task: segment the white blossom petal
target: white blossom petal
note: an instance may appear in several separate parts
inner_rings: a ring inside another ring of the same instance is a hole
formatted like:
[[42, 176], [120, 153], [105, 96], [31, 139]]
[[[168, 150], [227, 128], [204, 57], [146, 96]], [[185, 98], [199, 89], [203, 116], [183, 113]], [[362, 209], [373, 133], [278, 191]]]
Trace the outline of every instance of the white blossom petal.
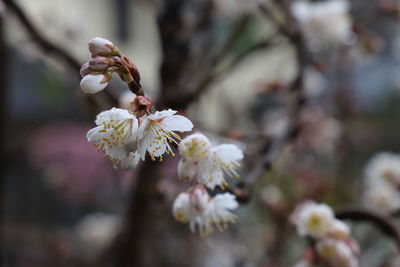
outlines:
[[162, 121], [163, 128], [168, 131], [182, 131], [180, 132], [187, 131], [191, 131], [193, 127], [193, 125], [191, 121], [185, 117], [180, 115], [173, 115], [175, 116], [167, 117], [163, 120]]
[[312, 237], [318, 238], [326, 236], [329, 233], [332, 221], [334, 220], [334, 216], [333, 212], [331, 208], [325, 204], [320, 204], [310, 201], [300, 206], [295, 212], [293, 217], [292, 215], [292, 220], [295, 224], [297, 229], [298, 234], [302, 236], [308, 235]]
[[201, 235], [204, 236], [212, 232], [214, 228], [216, 228], [222, 231], [227, 227], [228, 223], [236, 222], [236, 216], [231, 212], [239, 206], [234, 195], [227, 193], [217, 195], [213, 198], [210, 198], [208, 194], [204, 189], [197, 188], [193, 190], [189, 190], [189, 193], [181, 193], [174, 202], [173, 209], [173, 213], [176, 219], [181, 222], [188, 223], [192, 232], [197, 232]]
[[105, 82], [105, 76], [102, 74], [90, 74], [83, 77], [80, 83], [80, 86], [83, 92], [89, 94], [95, 94], [101, 91], [109, 84], [106, 80]]
[[146, 116], [141, 123], [138, 134], [138, 142], [139, 152], [143, 161], [145, 159], [146, 151], [148, 151], [150, 156], [154, 161], [157, 156], [162, 160], [162, 156], [165, 152], [174, 156], [170, 143], [178, 144], [181, 139], [179, 135], [174, 132], [177, 129], [182, 132], [191, 130], [193, 126], [189, 120], [179, 115], [174, 115], [176, 111], [169, 109], [170, 110], [157, 111], [153, 114]]
[[140, 155], [136, 153], [137, 145], [136, 140], [138, 129], [138, 122], [135, 116], [126, 110], [117, 108], [113, 108], [110, 110], [104, 111], [99, 114], [96, 119], [96, 123], [98, 126], [88, 131], [87, 136], [88, 141], [93, 143], [101, 150], [105, 152], [107, 157], [113, 162], [116, 169], [127, 170], [136, 167]]
[[113, 51], [115, 48], [114, 44], [110, 41], [104, 38], [100, 37], [96, 37], [92, 39], [91, 39], [88, 44], [89, 51], [91, 52], [92, 56], [104, 55], [108, 55], [113, 52]]
[[115, 169], [124, 170], [128, 170], [132, 169], [136, 167], [140, 159], [139, 155], [136, 151], [134, 152], [127, 150], [127, 146], [125, 146], [119, 147], [115, 146], [113, 147], [108, 149], [106, 152], [107, 157], [113, 162], [113, 165]]
[[189, 170], [191, 171], [190, 175], [192, 176], [194, 170], [196, 173], [197, 181], [202, 184], [206, 185], [208, 188], [213, 189], [217, 186], [224, 188], [228, 185], [224, 178], [224, 172], [231, 177], [238, 177], [236, 170], [240, 165], [239, 162], [243, 157], [242, 151], [234, 145], [230, 144], [225, 144], [217, 146], [214, 149], [206, 136], [199, 133], [190, 135], [183, 139], [179, 146], [179, 150], [181, 155], [184, 160], [189, 162], [194, 166]]
[[184, 181], [192, 181], [196, 176], [197, 169], [197, 165], [196, 162], [192, 162], [188, 160], [181, 159], [178, 164], [178, 173], [179, 179], [180, 179]]

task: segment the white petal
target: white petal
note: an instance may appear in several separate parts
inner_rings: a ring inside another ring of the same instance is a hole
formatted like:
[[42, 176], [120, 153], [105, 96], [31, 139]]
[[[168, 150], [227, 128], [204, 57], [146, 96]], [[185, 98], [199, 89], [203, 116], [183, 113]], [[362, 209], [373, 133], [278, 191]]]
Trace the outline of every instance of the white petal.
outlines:
[[107, 122], [112, 120], [116, 121], [121, 120], [131, 119], [136, 120], [136, 124], [137, 126], [137, 121], [136, 117], [127, 110], [113, 107], [112, 109], [104, 111], [98, 114], [95, 121], [96, 124], [99, 125], [104, 122]]
[[114, 47], [114, 44], [110, 41], [101, 37], [96, 37], [89, 41], [89, 42], [88, 46], [89, 50], [93, 56], [102, 55], [106, 55], [112, 52]]
[[175, 116], [167, 117], [164, 119], [163, 119], [161, 123], [163, 128], [164, 129], [168, 131], [191, 131], [193, 127], [193, 125], [191, 121], [185, 117], [180, 115], [173, 115]]
[[219, 194], [214, 197], [213, 200], [216, 206], [217, 206], [220, 208], [228, 209], [231, 210], [236, 209], [239, 205], [237, 201], [236, 200], [236, 196], [230, 193], [222, 193], [224, 194]]
[[88, 131], [87, 136], [87, 140], [90, 142], [97, 142], [103, 138], [105, 134], [99, 131], [104, 127], [98, 126]]
[[176, 111], [171, 109], [167, 109], [169, 110], [157, 111], [153, 114], [152, 114], [147, 117], [151, 120], [159, 120], [164, 118], [169, 117], [178, 112]]
[[188, 161], [188, 160], [181, 159], [178, 164], [178, 173], [179, 179], [183, 180], [184, 181], [191, 181], [195, 178], [197, 171], [197, 166], [195, 162]]
[[178, 195], [173, 204], [173, 214], [176, 219], [177, 220], [183, 222], [187, 222], [192, 219], [191, 218], [189, 210], [189, 195], [186, 193], [182, 193]]
[[144, 161], [145, 159], [146, 154], [147, 150], [151, 143], [151, 138], [150, 134], [146, 134], [146, 132], [142, 131], [141, 132], [142, 127], [139, 128], [138, 141], [138, 151], [142, 160]]
[[135, 168], [137, 165], [139, 160], [139, 156], [137, 152], [132, 152], [127, 150], [126, 147], [119, 147], [115, 146], [111, 148], [109, 148], [106, 152], [106, 154], [109, 158], [114, 164], [114, 168], [116, 169], [123, 170], [127, 170]]
[[210, 165], [214, 163], [209, 161], [207, 161], [209, 162], [201, 162], [202, 165], [198, 168], [200, 169], [198, 177], [198, 182], [205, 185], [212, 190], [214, 190], [216, 186], [220, 186], [223, 190], [227, 185], [225, 178], [224, 180], [224, 175], [222, 169], [215, 166]]
[[204, 215], [209, 219], [209, 223], [214, 223], [221, 230], [226, 227], [226, 222], [233, 222], [236, 220], [236, 216], [230, 211], [237, 208], [239, 203], [235, 200], [235, 196], [229, 193], [222, 193], [224, 194], [219, 194], [214, 197], [210, 202]]
[[223, 144], [218, 146], [213, 149], [216, 158], [222, 162], [226, 163], [235, 162], [239, 160], [243, 159], [243, 153], [236, 145], [230, 144]]
[[101, 91], [107, 86], [108, 82], [103, 82], [104, 76], [103, 74], [93, 75], [94, 74], [89, 74], [82, 78], [81, 83], [80, 81], [80, 86], [83, 92], [87, 93], [88, 94], [93, 94], [97, 93]]
[[196, 161], [203, 159], [206, 159], [211, 157], [213, 153], [212, 150], [212, 146], [208, 138], [204, 135], [199, 133], [195, 133], [188, 136], [181, 141], [179, 145], [179, 150], [182, 157], [189, 160]]

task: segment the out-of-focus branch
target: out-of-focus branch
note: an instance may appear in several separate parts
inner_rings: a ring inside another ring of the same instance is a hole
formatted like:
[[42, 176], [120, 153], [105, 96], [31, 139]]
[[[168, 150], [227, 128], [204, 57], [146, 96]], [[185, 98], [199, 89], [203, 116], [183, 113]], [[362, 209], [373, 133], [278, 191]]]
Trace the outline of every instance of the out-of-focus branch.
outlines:
[[[7, 165], [6, 156], [6, 150], [5, 146], [7, 141], [6, 142], [7, 122], [8, 90], [8, 58], [7, 47], [5, 42], [4, 33], [4, 24], [3, 19], [0, 15], [0, 58], [2, 59], [2, 63], [0, 66], [0, 125], [2, 125], [2, 129], [0, 132], [0, 207], [0, 211], [4, 206], [5, 195], [6, 175], [6, 169]], [[3, 222], [1, 219], [0, 224], [0, 234], [4, 236]], [[3, 258], [5, 253], [1, 253], [0, 260], [1, 262], [5, 262]], [[3, 248], [4, 242], [0, 246], [0, 251], [4, 252]]]
[[183, 97], [180, 101], [186, 105], [190, 104], [201, 96], [208, 88], [211, 84], [221, 78], [225, 75], [229, 74], [233, 69], [239, 66], [241, 62], [256, 52], [262, 50], [269, 48], [275, 45], [271, 40], [271, 38], [267, 38], [269, 39], [258, 41], [260, 42], [256, 43], [243, 52], [238, 55], [226, 66], [222, 68], [212, 68], [210, 72], [200, 81], [196, 89], [192, 93], [187, 95]]
[[148, 160], [143, 163], [139, 171], [137, 181], [130, 193], [129, 205], [124, 223], [124, 228], [121, 233], [116, 245], [116, 266], [144, 266], [144, 262], [149, 250], [147, 247], [150, 235], [151, 221], [154, 216], [152, 216], [153, 208], [153, 204], [156, 199], [156, 190], [158, 181], [160, 177], [160, 163]]
[[299, 117], [302, 109], [305, 103], [305, 99], [303, 94], [304, 80], [304, 71], [305, 67], [308, 62], [306, 45], [298, 28], [289, 26], [296, 23], [290, 12], [289, 7], [286, 3], [286, 1], [277, 1], [285, 19], [285, 23], [282, 23], [275, 18], [270, 11], [266, 13], [267, 7], [261, 5], [261, 9], [265, 14], [271, 15], [272, 21], [280, 33], [284, 36], [286, 36], [294, 49], [297, 67], [297, 74], [289, 86], [289, 90], [295, 95], [289, 111], [289, 126], [287, 130], [283, 135], [276, 138], [266, 145], [264, 153], [258, 163], [246, 177], [233, 188], [230, 188], [229, 191], [235, 194], [239, 202], [246, 202], [250, 199], [253, 187], [260, 177], [265, 173], [271, 170], [273, 163], [285, 145], [286, 145], [295, 139], [298, 135], [300, 131]]
[[27, 31], [33, 40], [44, 52], [56, 55], [58, 57], [62, 58], [72, 69], [76, 70], [79, 75], [79, 70], [81, 65], [78, 60], [77, 60], [65, 50], [52, 43], [43, 36], [40, 31], [36, 28], [22, 9], [14, 0], [4, 0], [4, 2], [7, 6], [7, 8], [13, 12]]
[[338, 210], [334, 213], [338, 219], [356, 221], [365, 222], [369, 222], [373, 224], [383, 232], [387, 236], [395, 241], [398, 247], [400, 247], [400, 233], [394, 224], [390, 221], [388, 217], [384, 217], [369, 210], [357, 208], [347, 208]]
[[[17, 18], [25, 29], [34, 42], [46, 55], [51, 54], [61, 59], [75, 72], [78, 77], [80, 77], [79, 71], [81, 66], [78, 60], [67, 51], [58, 46], [47, 39], [38, 29], [32, 22], [22, 8], [13, 0], [4, 0], [8, 10], [12, 11]], [[90, 109], [95, 113], [97, 113], [98, 109], [102, 108], [106, 105], [116, 106], [117, 102], [117, 98], [108, 91], [110, 90], [104, 90], [102, 93], [94, 96], [90, 96], [86, 95], [84, 97], [85, 101]]]

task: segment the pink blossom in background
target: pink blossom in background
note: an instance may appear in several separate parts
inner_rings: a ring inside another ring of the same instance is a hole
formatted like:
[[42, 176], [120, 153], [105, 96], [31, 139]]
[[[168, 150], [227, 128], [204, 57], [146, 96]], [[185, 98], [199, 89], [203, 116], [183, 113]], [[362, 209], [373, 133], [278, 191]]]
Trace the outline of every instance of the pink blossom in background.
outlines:
[[90, 128], [90, 126], [83, 124], [67, 122], [57, 122], [48, 124], [37, 129], [32, 133], [27, 143], [27, 150], [28, 158], [32, 165], [36, 168], [43, 171], [46, 180], [49, 185], [68, 198], [77, 199], [84, 199], [94, 197], [105, 192], [118, 182], [120, 174], [113, 170], [112, 164], [104, 157], [103, 153], [97, 151], [95, 147], [86, 141], [86, 133]]

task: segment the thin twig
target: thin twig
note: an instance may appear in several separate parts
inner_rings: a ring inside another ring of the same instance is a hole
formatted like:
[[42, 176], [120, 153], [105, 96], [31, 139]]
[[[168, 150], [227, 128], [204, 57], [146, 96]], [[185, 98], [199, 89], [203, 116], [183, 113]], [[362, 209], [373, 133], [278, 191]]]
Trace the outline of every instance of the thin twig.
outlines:
[[369, 222], [373, 224], [383, 232], [387, 236], [395, 241], [398, 247], [400, 247], [400, 233], [396, 226], [389, 220], [389, 218], [375, 213], [369, 210], [357, 208], [345, 208], [335, 212], [337, 218], [339, 219], [357, 221]]
[[[273, 140], [264, 151], [266, 151], [252, 171], [239, 183], [233, 188], [227, 189], [231, 192], [235, 194], [239, 202], [246, 202], [250, 199], [254, 185], [263, 174], [271, 170], [273, 164], [280, 152], [287, 144], [296, 139], [300, 131], [299, 117], [302, 109], [305, 104], [305, 99], [303, 94], [304, 84], [304, 70], [307, 63], [308, 63], [307, 52], [303, 38], [300, 31], [294, 26], [291, 31], [284, 27], [284, 25], [289, 25], [294, 22], [289, 10], [283, 10], [286, 23], [283, 24], [274, 18], [272, 21], [282, 35], [287, 36], [295, 51], [297, 67], [297, 75], [289, 85], [289, 91], [294, 94], [294, 98], [292, 106], [290, 106], [289, 119], [289, 126], [286, 132], [281, 136]], [[281, 7], [289, 8], [284, 3]], [[261, 6], [262, 10], [265, 12], [265, 7]]]
[[[58, 46], [47, 39], [37, 28], [31, 21], [21, 7], [13, 0], [5, 0], [4, 2], [6, 5], [8, 10], [12, 11], [25, 29], [34, 42], [46, 55], [51, 54], [63, 60], [76, 74], [80, 79], [80, 74], [79, 72], [81, 65], [79, 61], [67, 51]], [[108, 90], [103, 90], [102, 94], [94, 95], [84, 95], [84, 99], [88, 106], [96, 113], [104, 104], [110, 102], [106, 105], [114, 106], [117, 105], [118, 101], [116, 97]], [[107, 88], [110, 89], [110, 86]]]
[[79, 70], [81, 65], [78, 60], [77, 60], [67, 52], [67, 51], [52, 43], [42, 35], [38, 29], [36, 28], [22, 9], [14, 0], [4, 0], [4, 2], [7, 6], [7, 8], [11, 10], [16, 16], [25, 28], [35, 43], [37, 43], [42, 50], [47, 53], [53, 54], [63, 59], [71, 68], [75, 70], [79, 73]]

